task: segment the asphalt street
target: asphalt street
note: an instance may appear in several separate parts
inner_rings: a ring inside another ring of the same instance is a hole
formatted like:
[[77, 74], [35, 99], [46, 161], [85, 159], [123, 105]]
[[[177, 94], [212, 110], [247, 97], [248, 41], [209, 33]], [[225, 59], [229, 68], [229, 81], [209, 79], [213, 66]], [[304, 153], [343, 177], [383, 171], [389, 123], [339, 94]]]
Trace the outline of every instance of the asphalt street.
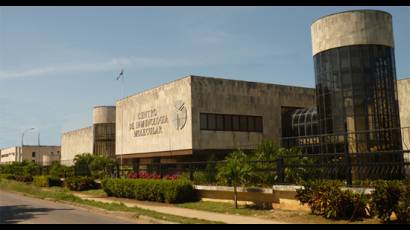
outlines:
[[138, 223], [138, 219], [133, 220], [128, 218], [124, 218], [108, 214], [91, 211], [81, 207], [50, 201], [28, 197], [18, 194], [0, 191], [0, 223], [3, 224], [133, 224]]

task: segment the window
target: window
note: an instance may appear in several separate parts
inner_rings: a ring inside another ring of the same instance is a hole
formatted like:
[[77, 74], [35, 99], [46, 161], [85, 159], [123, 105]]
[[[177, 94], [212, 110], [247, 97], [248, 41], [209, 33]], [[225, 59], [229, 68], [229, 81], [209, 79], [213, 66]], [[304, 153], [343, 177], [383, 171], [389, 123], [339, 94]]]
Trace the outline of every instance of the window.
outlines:
[[262, 117], [260, 116], [235, 115], [216, 114], [200, 113], [200, 130], [224, 131], [230, 131], [253, 132], [262, 132], [263, 128]]
[[255, 117], [250, 116], [249, 118], [248, 116], [248, 130], [252, 132], [253, 131], [255, 131]]
[[220, 131], [224, 131], [224, 122], [223, 115], [219, 114], [217, 115], [216, 116], [216, 130]]
[[232, 131], [237, 131], [241, 130], [239, 128], [239, 116], [235, 115], [233, 115], [232, 120], [232, 127], [233, 125]]
[[200, 129], [202, 130], [206, 130], [208, 126], [207, 123], [208, 125], [207, 118], [207, 114], [205, 114], [201, 113], [200, 116]]
[[36, 152], [32, 152], [32, 156], [33, 158], [36, 157]]
[[263, 128], [262, 117], [258, 116], [256, 117], [255, 118], [255, 131], [258, 132], [263, 132]]
[[247, 120], [247, 116], [240, 116], [240, 131], [247, 131], [248, 129]]
[[232, 115], [224, 115], [224, 119], [225, 129], [228, 130], [233, 130], [232, 125]]
[[215, 114], [208, 114], [208, 120], [207, 118], [208, 124], [208, 125], [207, 129], [210, 130], [214, 130], [216, 129]]

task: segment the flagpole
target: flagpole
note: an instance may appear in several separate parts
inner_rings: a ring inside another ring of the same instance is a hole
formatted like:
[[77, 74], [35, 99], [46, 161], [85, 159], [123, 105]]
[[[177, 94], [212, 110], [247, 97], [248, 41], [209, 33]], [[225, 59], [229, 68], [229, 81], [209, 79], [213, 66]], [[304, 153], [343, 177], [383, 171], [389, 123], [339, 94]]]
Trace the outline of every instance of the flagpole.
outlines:
[[[121, 108], [121, 116], [122, 124], [121, 124], [122, 126], [121, 131], [122, 129], [122, 133], [121, 140], [122, 138], [121, 151], [121, 155], [120, 159], [121, 163], [120, 162], [121, 166], [121, 171], [123, 167], [123, 146], [124, 140], [123, 142], [124, 136], [124, 130], [123, 132], [124, 128], [123, 123], [124, 123], [123, 116], [123, 108]], [[123, 99], [124, 95], [124, 78], [123, 69], [121, 72], [122, 74], [121, 79], [122, 77], [121, 82], [121, 99]]]

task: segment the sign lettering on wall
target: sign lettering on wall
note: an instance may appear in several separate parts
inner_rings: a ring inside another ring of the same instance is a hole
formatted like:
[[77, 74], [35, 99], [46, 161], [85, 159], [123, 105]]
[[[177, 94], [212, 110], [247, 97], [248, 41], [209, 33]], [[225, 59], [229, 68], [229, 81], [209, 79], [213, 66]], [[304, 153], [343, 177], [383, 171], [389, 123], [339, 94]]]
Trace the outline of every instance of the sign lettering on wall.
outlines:
[[[136, 137], [148, 136], [162, 134], [166, 125], [169, 123], [168, 115], [160, 114], [157, 109], [150, 109], [150, 110], [139, 112], [136, 115], [137, 120], [133, 121], [134, 122], [129, 123], [129, 129], [133, 136]], [[184, 102], [180, 100], [174, 102], [173, 109], [170, 115], [170, 120], [171, 118], [172, 123], [177, 130], [181, 130], [185, 127], [187, 120], [187, 110], [186, 106]]]
[[129, 130], [133, 132], [134, 137], [146, 136], [153, 135], [161, 134], [163, 131], [163, 125], [167, 124], [168, 122], [168, 116], [166, 115], [159, 115], [156, 109], [151, 109], [151, 110], [140, 112], [137, 115], [137, 121], [131, 122], [129, 126]]

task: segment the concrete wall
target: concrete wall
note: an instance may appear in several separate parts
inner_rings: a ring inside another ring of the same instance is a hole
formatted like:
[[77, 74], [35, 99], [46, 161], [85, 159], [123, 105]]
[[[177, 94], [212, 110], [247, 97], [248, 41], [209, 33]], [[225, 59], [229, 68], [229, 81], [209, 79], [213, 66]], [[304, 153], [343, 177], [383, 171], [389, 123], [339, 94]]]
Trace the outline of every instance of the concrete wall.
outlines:
[[[116, 102], [116, 155], [129, 154], [136, 154], [132, 157], [153, 156], [171, 156], [174, 154], [189, 154], [192, 147], [191, 104], [191, 78], [187, 77], [131, 96]], [[186, 150], [188, 151], [178, 153], [170, 152], [176, 150]], [[150, 155], [143, 154], [150, 153]]]
[[115, 106], [98, 106], [93, 108], [93, 124], [108, 123], [115, 123], [116, 121], [116, 111]]
[[[397, 81], [398, 97], [399, 101], [400, 119], [401, 127], [410, 127], [410, 78], [406, 78], [408, 79], [399, 80]], [[406, 150], [410, 150], [410, 129], [405, 129], [402, 134], [403, 142], [403, 148]]]
[[343, 46], [363, 44], [374, 44], [385, 45], [390, 47], [394, 47], [394, 43], [392, 23], [392, 16], [388, 13], [382, 11], [370, 10], [360, 10], [356, 11], [348, 11], [330, 15], [319, 19], [311, 25], [312, 45], [312, 50], [313, 56], [318, 53], [329, 49]]
[[93, 131], [92, 127], [88, 127], [82, 129], [76, 130], [69, 132], [63, 133], [61, 140], [61, 163], [65, 165], [72, 165], [74, 157], [79, 154], [86, 153], [93, 153]]
[[[308, 107], [315, 106], [315, 89], [269, 84], [241, 81], [193, 76], [192, 79], [192, 119], [193, 145], [194, 149], [202, 150], [207, 149], [220, 149], [239, 148], [246, 149], [252, 148], [264, 139], [269, 139], [274, 141], [279, 144], [280, 138], [282, 134], [281, 125], [281, 106], [294, 107]], [[263, 133], [251, 132], [242, 132], [228, 131], [230, 132], [200, 130], [200, 113], [234, 114], [241, 115], [250, 115], [263, 116]]]

